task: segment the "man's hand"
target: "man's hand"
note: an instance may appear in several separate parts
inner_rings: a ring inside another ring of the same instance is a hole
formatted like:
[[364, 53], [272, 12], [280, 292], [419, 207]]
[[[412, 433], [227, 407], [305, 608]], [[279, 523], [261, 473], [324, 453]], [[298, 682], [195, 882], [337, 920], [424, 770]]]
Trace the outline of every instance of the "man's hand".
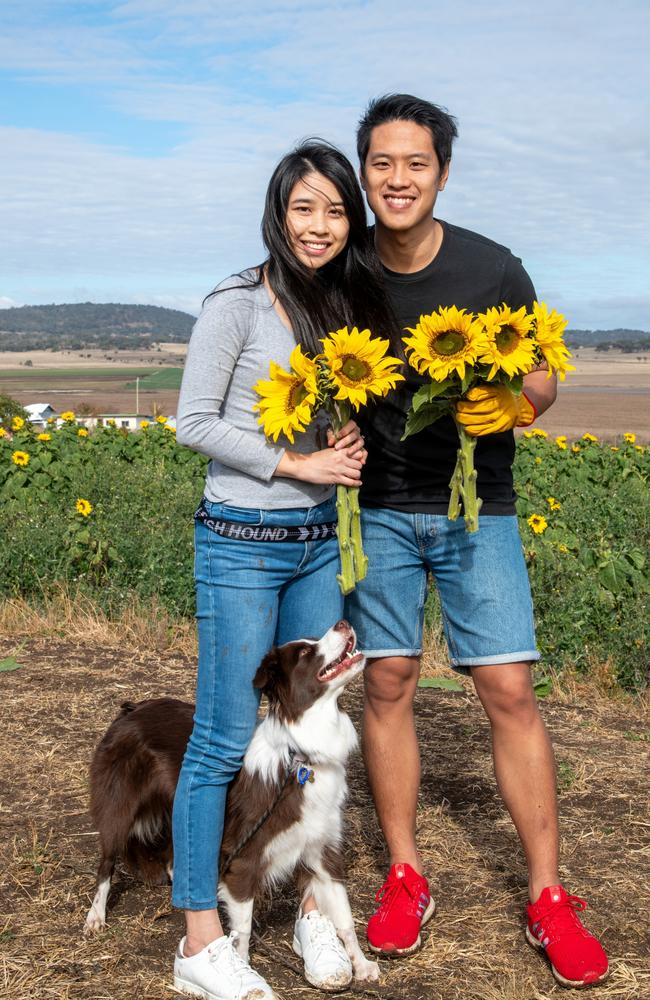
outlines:
[[480, 436], [509, 430], [516, 426], [527, 426], [533, 422], [537, 415], [536, 409], [525, 394], [515, 395], [507, 386], [499, 385], [476, 386], [470, 390], [465, 398], [456, 404], [456, 418], [468, 435]]

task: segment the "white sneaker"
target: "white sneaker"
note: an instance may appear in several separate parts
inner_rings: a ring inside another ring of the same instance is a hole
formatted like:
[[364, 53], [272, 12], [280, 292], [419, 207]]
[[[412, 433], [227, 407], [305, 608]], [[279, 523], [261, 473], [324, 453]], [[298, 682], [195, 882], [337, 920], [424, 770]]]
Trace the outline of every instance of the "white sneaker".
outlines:
[[353, 972], [351, 962], [330, 918], [317, 911], [312, 911], [302, 917], [299, 913], [295, 923], [293, 945], [294, 952], [303, 959], [305, 979], [312, 985], [323, 990], [339, 990], [351, 983]]
[[254, 971], [238, 954], [234, 945], [237, 939], [236, 931], [229, 935], [220, 937], [194, 956], [186, 958], [183, 951], [185, 938], [181, 940], [175, 957], [174, 968], [174, 984], [177, 989], [186, 994], [209, 1000], [278, 1000], [265, 980]]

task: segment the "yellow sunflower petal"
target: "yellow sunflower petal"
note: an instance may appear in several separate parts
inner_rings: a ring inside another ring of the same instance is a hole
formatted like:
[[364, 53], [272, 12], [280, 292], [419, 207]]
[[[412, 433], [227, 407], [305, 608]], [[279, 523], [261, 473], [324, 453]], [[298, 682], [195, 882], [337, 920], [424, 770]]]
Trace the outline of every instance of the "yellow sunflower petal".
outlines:
[[401, 364], [400, 360], [386, 354], [389, 347], [389, 341], [372, 336], [370, 330], [355, 327], [350, 331], [345, 327], [323, 338], [323, 354], [335, 389], [334, 398], [338, 400], [348, 400], [355, 409], [367, 403], [369, 395], [385, 396], [404, 376], [395, 370]]
[[550, 313], [545, 303], [534, 302], [533, 307], [533, 313], [535, 324], [535, 337], [541, 352], [549, 367], [549, 378], [553, 373], [557, 373], [561, 381], [565, 380], [566, 372], [576, 370], [574, 366], [568, 363], [568, 358], [572, 357], [571, 353], [563, 340], [563, 333], [568, 321], [554, 309]]
[[452, 306], [442, 308], [431, 314], [421, 317], [416, 328], [407, 328], [411, 336], [404, 338], [410, 364], [421, 374], [428, 374], [434, 381], [443, 381], [456, 374], [462, 379], [465, 375], [466, 366], [474, 365], [485, 347], [486, 341], [483, 325], [463, 309]]
[[533, 316], [527, 313], [525, 306], [515, 311], [504, 303], [499, 308], [491, 307], [484, 313], [479, 313], [478, 318], [484, 326], [487, 343], [486, 348], [481, 357], [481, 361], [492, 366], [487, 376], [488, 380], [494, 378], [499, 372], [503, 372], [510, 377], [529, 372], [534, 366], [536, 358], [536, 344], [530, 333], [533, 322]]

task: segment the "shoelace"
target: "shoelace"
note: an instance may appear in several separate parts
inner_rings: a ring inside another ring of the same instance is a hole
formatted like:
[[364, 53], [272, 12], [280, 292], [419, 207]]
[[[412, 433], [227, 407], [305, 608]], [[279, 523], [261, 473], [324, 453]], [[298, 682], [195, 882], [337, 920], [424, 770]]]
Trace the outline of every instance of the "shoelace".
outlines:
[[213, 964], [225, 961], [228, 971], [239, 978], [239, 988], [260, 986], [260, 978], [236, 950], [236, 944], [239, 936], [236, 931], [232, 931], [223, 946], [210, 952], [209, 961]]
[[326, 950], [333, 948], [338, 951], [340, 946], [338, 937], [331, 921], [319, 914], [319, 916], [310, 918], [308, 922], [310, 929], [310, 942], [319, 957]]
[[404, 889], [414, 902], [415, 900], [415, 894], [404, 878], [395, 878], [384, 883], [375, 896], [375, 901], [381, 906], [385, 906], [390, 909], [392, 907], [401, 891]]
[[542, 937], [548, 937], [552, 934], [556, 939], [569, 934], [586, 934], [587, 932], [576, 916], [576, 912], [584, 911], [587, 907], [587, 902], [578, 896], [570, 895], [564, 899], [552, 904], [541, 915], [537, 916], [532, 926], [532, 931], [539, 937], [539, 929], [543, 930]]

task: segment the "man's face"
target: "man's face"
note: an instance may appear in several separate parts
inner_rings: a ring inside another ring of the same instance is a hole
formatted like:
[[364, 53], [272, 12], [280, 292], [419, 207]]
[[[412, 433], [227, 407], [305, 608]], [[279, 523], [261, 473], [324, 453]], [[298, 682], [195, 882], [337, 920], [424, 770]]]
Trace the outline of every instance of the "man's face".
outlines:
[[443, 190], [448, 176], [448, 163], [441, 172], [430, 130], [413, 122], [401, 120], [377, 126], [372, 131], [368, 153], [361, 172], [361, 183], [366, 193], [367, 201], [379, 224], [392, 231], [407, 231], [431, 219], [438, 192]]

